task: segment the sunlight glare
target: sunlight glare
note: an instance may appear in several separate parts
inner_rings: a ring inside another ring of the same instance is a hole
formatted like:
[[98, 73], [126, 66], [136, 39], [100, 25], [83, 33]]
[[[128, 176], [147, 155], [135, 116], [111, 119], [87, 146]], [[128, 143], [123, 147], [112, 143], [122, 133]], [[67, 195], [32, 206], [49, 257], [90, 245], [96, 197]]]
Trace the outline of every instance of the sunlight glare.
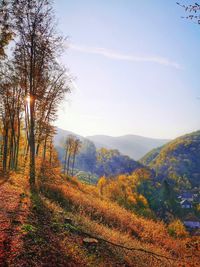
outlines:
[[30, 103], [30, 96], [27, 96], [26, 99], [26, 101], [29, 105]]

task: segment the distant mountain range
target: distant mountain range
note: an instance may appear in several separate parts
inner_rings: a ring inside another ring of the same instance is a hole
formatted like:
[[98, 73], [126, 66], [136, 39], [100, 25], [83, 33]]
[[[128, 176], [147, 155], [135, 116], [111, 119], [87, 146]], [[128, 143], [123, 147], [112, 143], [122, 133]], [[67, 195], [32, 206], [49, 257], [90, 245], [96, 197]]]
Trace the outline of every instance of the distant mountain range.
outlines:
[[[81, 159], [86, 158], [83, 165], [80, 169], [84, 169], [86, 164], [90, 163], [91, 159], [95, 157], [96, 149], [103, 147], [109, 149], [115, 149], [122, 153], [112, 158], [112, 162], [118, 162], [121, 171], [125, 165], [125, 171], [129, 163], [131, 164], [133, 169], [137, 167], [137, 164], [143, 164], [140, 166], [146, 166], [154, 170], [156, 176], [160, 181], [167, 178], [172, 181], [177, 186], [181, 188], [200, 186], [200, 130], [177, 138], [173, 140], [155, 139], [133, 135], [127, 135], [118, 137], [114, 137], [102, 135], [97, 135], [85, 137], [58, 128], [54, 141], [60, 155], [63, 155], [63, 144], [66, 137], [71, 134], [76, 136], [83, 141], [83, 150], [81, 153]], [[130, 159], [123, 157], [121, 154], [128, 156], [134, 160], [130, 163]], [[109, 162], [106, 166], [106, 168], [111, 167], [113, 168], [112, 164]], [[91, 171], [90, 165], [86, 170]], [[138, 158], [140, 162], [135, 162]], [[90, 153], [92, 157], [89, 157]]]
[[[116, 149], [111, 149], [103, 147], [104, 148], [96, 147], [92, 141], [79, 135], [75, 134], [71, 132], [60, 129], [57, 129], [57, 134], [54, 139], [54, 143], [57, 150], [60, 161], [62, 162], [65, 156], [65, 152], [64, 145], [66, 139], [68, 135], [73, 135], [77, 137], [81, 140], [81, 146], [79, 152], [76, 157], [75, 166], [74, 166], [78, 176], [80, 179], [80, 171], [81, 173], [81, 180], [88, 181], [95, 183], [98, 179], [98, 177], [104, 176], [108, 177], [117, 175], [122, 174], [129, 174], [138, 168], [141, 168], [143, 165], [130, 157], [121, 153], [121, 152]], [[72, 166], [72, 161], [69, 161], [69, 165]]]
[[88, 136], [87, 138], [93, 142], [96, 146], [97, 148], [104, 147], [111, 149], [115, 149], [119, 150], [122, 154], [127, 155], [135, 160], [138, 160], [151, 150], [155, 148], [159, 147], [165, 144], [171, 140], [163, 139], [157, 139], [139, 136], [137, 135], [127, 135], [116, 137], [109, 136], [103, 135], [95, 135], [93, 136]]
[[126, 155], [134, 159], [135, 160], [137, 160], [141, 158], [147, 153], [153, 149], [161, 146], [165, 144], [171, 140], [165, 139], [159, 139], [144, 137], [136, 135], [126, 135], [117, 137], [102, 135], [97, 135], [89, 136], [85, 137], [85, 138], [79, 135], [59, 128], [57, 128], [57, 133], [54, 139], [55, 145], [58, 146], [63, 142], [66, 136], [71, 134], [76, 136], [82, 140], [86, 138], [87, 139], [93, 142], [97, 148], [105, 147], [106, 148], [111, 149], [115, 149], [119, 150], [122, 154]]

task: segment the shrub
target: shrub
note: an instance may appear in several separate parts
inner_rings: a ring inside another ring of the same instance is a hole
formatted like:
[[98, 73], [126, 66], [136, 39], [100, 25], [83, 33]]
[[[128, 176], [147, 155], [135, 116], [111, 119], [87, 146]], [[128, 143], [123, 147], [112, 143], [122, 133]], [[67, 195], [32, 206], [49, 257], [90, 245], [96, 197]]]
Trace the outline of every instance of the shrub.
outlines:
[[168, 225], [168, 231], [170, 235], [178, 238], [185, 237], [189, 234], [187, 232], [185, 228], [185, 227], [182, 222], [178, 219], [175, 220]]

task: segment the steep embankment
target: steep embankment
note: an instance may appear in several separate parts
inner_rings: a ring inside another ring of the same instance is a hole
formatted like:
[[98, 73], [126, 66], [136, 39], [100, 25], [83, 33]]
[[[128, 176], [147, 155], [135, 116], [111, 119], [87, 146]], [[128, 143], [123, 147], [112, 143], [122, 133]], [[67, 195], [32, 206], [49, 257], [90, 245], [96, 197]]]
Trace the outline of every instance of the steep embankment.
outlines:
[[157, 173], [173, 179], [177, 176], [186, 178], [194, 186], [200, 186], [200, 131], [198, 131], [193, 133], [185, 135], [174, 140], [160, 148], [152, 151], [145, 156], [141, 160], [142, 163], [154, 169]]
[[[175, 239], [168, 235], [166, 226], [162, 222], [158, 222], [140, 217], [126, 210], [115, 203], [101, 197], [95, 186], [87, 186], [73, 179], [59, 178], [52, 183], [43, 183], [41, 187], [42, 194], [50, 201], [57, 201], [61, 205], [58, 207], [65, 211], [65, 214], [72, 219], [72, 224], [67, 226], [79, 236], [83, 235], [95, 237], [99, 242], [100, 249], [101, 253], [105, 253], [102, 244], [113, 256], [113, 260], [118, 262], [120, 267], [124, 264], [128, 266], [143, 266], [151, 264], [147, 266], [175, 266], [179, 262], [183, 263], [186, 255], [193, 254], [193, 251], [186, 249], [186, 242], [193, 242], [189, 239]], [[93, 254], [94, 258], [93, 264], [97, 264], [99, 257], [97, 254]], [[190, 262], [195, 262], [199, 258], [195, 256]], [[117, 266], [116, 263], [112, 263], [111, 266]]]
[[[75, 179], [63, 177], [59, 174], [59, 170], [48, 169], [49, 173], [47, 176], [41, 175], [41, 180], [38, 181], [39, 191], [30, 193], [28, 186], [28, 182], [27, 177], [21, 174], [12, 176], [0, 186], [0, 194], [5, 196], [1, 198], [0, 215], [1, 220], [0, 259], [1, 266], [71, 266], [157, 266], [177, 266], [181, 264], [187, 265], [190, 262], [192, 266], [198, 263], [199, 249], [197, 240], [187, 239], [175, 239], [169, 236], [167, 229], [163, 223], [145, 219], [134, 214], [124, 209], [116, 204], [100, 197], [96, 187], [83, 185]], [[85, 238], [95, 238], [95, 245], [87, 244]]]

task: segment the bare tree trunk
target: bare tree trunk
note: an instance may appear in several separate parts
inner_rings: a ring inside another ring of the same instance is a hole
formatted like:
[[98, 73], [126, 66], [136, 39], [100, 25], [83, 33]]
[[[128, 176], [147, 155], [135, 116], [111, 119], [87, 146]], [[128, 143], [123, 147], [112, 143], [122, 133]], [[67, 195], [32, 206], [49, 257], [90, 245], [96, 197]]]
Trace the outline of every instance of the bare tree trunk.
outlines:
[[13, 155], [13, 132], [12, 132], [10, 137], [9, 140], [10, 138], [9, 142], [10, 140], [9, 151], [9, 158], [8, 167], [10, 171], [12, 169], [11, 164], [12, 159]]
[[30, 95], [31, 100], [30, 103], [30, 138], [29, 142], [30, 148], [30, 184], [34, 189], [35, 185], [35, 134], [34, 132], [35, 128], [35, 124], [34, 107], [34, 100], [32, 95]]
[[8, 128], [6, 125], [4, 130], [5, 132], [5, 134], [3, 140], [3, 171], [6, 172], [7, 170], [7, 163], [8, 147], [8, 131], [9, 133]]
[[50, 151], [49, 162], [51, 166], [52, 162], [52, 154], [53, 150], [52, 152], [53, 148], [53, 140], [51, 136], [50, 147]]
[[66, 173], [67, 161], [68, 151], [68, 147], [66, 147], [65, 155], [64, 164], [64, 175]]
[[40, 155], [39, 154], [40, 143], [37, 143], [36, 152], [36, 156]]
[[75, 162], [76, 153], [74, 153], [73, 157], [72, 170], [72, 177], [73, 175]]
[[67, 176], [69, 174], [69, 170], [70, 164], [71, 153], [69, 153], [67, 163]]
[[16, 149], [15, 164], [15, 168], [17, 171], [18, 165], [19, 152], [20, 138], [20, 122], [19, 113], [18, 115], [18, 132], [16, 145]]
[[3, 143], [2, 141], [0, 148], [0, 168], [2, 166], [3, 162]]
[[43, 156], [43, 162], [46, 158], [46, 153], [47, 141], [48, 137], [46, 134], [44, 143]]
[[31, 38], [30, 57], [30, 74], [29, 78], [30, 94], [30, 104], [29, 102], [30, 108], [30, 134], [29, 138], [30, 152], [30, 184], [33, 189], [35, 188], [35, 93], [34, 95], [35, 89], [34, 77], [35, 67], [35, 52], [34, 54], [35, 46], [35, 27], [34, 27], [31, 34]]
[[16, 143], [16, 139], [14, 125], [14, 118], [12, 118], [11, 123], [11, 129], [10, 144], [9, 155], [10, 153], [9, 162], [9, 169], [12, 169], [10, 170], [14, 169], [15, 155]]
[[28, 160], [29, 149], [30, 147], [28, 142], [27, 141], [27, 145], [25, 149], [24, 156], [24, 170], [26, 168], [27, 158]]

